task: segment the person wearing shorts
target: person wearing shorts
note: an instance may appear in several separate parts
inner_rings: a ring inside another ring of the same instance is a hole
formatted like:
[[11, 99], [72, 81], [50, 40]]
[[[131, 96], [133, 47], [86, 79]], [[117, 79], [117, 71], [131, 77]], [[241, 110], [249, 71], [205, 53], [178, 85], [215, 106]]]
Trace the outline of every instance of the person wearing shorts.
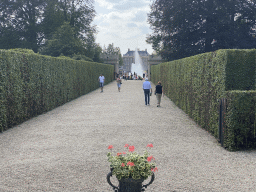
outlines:
[[103, 90], [105, 78], [103, 75], [104, 74], [101, 74], [98, 79], [99, 83], [100, 83], [101, 91], [102, 93], [103, 91]]
[[119, 76], [116, 81], [117, 81], [118, 92], [119, 91], [120, 93], [121, 83], [122, 82]]

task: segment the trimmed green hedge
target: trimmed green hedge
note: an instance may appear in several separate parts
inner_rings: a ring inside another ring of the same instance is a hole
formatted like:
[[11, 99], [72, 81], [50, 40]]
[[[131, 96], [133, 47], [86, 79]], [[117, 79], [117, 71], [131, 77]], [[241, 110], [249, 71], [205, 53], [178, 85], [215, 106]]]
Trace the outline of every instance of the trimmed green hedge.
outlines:
[[103, 73], [105, 77], [105, 82], [108, 83], [113, 80], [114, 66], [86, 61], [78, 61], [71, 59], [56, 58], [32, 53], [25, 53], [9, 50], [0, 50], [0, 65], [1, 69], [0, 74], [0, 131], [3, 131], [32, 117], [48, 111], [89, 92], [99, 87], [98, 78], [101, 73]]
[[226, 90], [255, 90], [255, 55], [256, 51], [254, 50], [229, 50], [227, 51], [228, 55], [226, 69], [226, 77], [227, 75], [226, 84]]
[[225, 139], [224, 140], [224, 146], [229, 150], [237, 150], [247, 148], [256, 148], [256, 124], [255, 117], [256, 113], [255, 109], [256, 99], [256, 91], [252, 91], [230, 91], [226, 93], [227, 105], [227, 110], [225, 115], [224, 134]]
[[155, 83], [160, 80], [162, 82], [165, 94], [179, 107], [184, 111], [197, 123], [203, 128], [212, 133], [216, 138], [218, 137], [219, 105], [218, 99], [226, 97], [226, 91], [237, 89], [244, 90], [255, 89], [255, 50], [217, 50], [219, 51], [206, 53], [157, 65], [151, 67], [151, 81]]

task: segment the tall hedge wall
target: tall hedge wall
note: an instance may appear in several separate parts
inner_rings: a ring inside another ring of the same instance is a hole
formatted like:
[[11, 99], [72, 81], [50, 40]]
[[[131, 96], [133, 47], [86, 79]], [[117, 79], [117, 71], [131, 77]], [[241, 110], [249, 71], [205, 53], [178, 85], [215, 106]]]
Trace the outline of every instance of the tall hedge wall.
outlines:
[[226, 122], [225, 120], [224, 133], [224, 147], [230, 150], [236, 150], [246, 148], [256, 148], [256, 123], [255, 119], [256, 111], [256, 91], [255, 90], [251, 91], [228, 91], [226, 94], [227, 104], [227, 108], [225, 116]]
[[227, 75], [226, 84], [226, 90], [254, 90], [255, 88], [255, 55], [256, 51], [254, 50], [227, 50], [228, 55], [226, 69], [226, 77]]
[[157, 65], [151, 67], [151, 81], [155, 83], [160, 80], [162, 81], [165, 94], [179, 107], [184, 111], [197, 123], [203, 128], [212, 133], [217, 139], [218, 135], [218, 128], [219, 104], [218, 99], [226, 97], [226, 91], [238, 89], [241, 90], [249, 90], [255, 88], [255, 50], [219, 50], [215, 52], [206, 53]]
[[41, 114], [89, 92], [97, 88], [98, 88], [98, 78], [101, 73], [104, 73], [106, 83], [111, 82], [113, 78], [114, 68], [112, 65], [107, 65], [98, 63], [68, 59], [49, 57], [31, 53], [32, 54], [5, 50], [0, 50], [0, 121], [0, 131], [3, 131], [32, 117]]

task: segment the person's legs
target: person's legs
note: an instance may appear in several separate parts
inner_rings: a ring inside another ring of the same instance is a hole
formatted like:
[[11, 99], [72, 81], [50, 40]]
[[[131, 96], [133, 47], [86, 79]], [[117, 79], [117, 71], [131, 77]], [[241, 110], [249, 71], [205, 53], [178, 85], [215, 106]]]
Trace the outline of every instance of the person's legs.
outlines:
[[144, 89], [145, 101], [145, 105], [147, 105], [147, 93]]
[[102, 83], [100, 83], [101, 91], [102, 92], [103, 92], [103, 88], [104, 84]]
[[121, 85], [120, 83], [117, 83], [118, 90], [120, 93], [120, 89]]
[[157, 107], [159, 104], [159, 98], [158, 93], [156, 93], [157, 103]]
[[148, 89], [144, 89], [145, 99], [145, 104], [146, 106], [149, 102], [148, 100], [149, 94], [149, 90]]
[[148, 93], [148, 105], [150, 105], [150, 90]]
[[156, 95], [157, 99], [157, 106], [160, 106], [161, 98], [161, 94], [157, 93]]

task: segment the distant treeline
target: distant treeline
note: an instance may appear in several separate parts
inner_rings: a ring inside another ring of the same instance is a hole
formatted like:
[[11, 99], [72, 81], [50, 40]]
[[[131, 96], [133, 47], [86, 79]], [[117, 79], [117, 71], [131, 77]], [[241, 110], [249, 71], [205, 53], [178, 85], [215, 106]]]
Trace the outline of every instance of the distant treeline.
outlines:
[[154, 50], [158, 52], [163, 58], [169, 61], [191, 56], [220, 49], [249, 49], [256, 48], [256, 30], [255, 26], [256, 22], [256, 2], [251, 0], [171, 0], [153, 0], [151, 6], [151, 10], [148, 16], [148, 21], [154, 33], [148, 36], [147, 41], [148, 43], [152, 44]]
[[92, 21], [95, 16], [95, 12], [92, 0], [34, 0], [5, 0], [0, 2], [0, 49], [5, 49], [22, 48], [31, 49], [36, 53], [48, 55], [56, 57], [63, 55], [64, 56], [75, 57], [79, 56], [81, 58], [87, 57], [96, 62], [101, 62], [100, 55], [102, 49], [99, 45], [95, 43], [95, 32], [96, 34], [95, 26], [92, 26]]

